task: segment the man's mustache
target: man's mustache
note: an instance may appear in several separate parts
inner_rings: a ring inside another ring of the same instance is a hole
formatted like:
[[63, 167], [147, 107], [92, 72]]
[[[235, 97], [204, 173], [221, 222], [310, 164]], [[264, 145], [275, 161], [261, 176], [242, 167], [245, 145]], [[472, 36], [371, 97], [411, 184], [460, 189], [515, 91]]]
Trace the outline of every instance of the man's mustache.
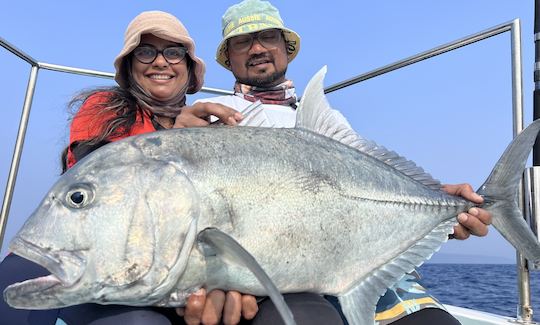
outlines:
[[263, 53], [259, 54], [255, 54], [249, 57], [249, 58], [246, 62], [246, 67], [247, 67], [253, 64], [253, 62], [263, 59], [273, 62], [273, 57], [271, 54], [267, 53]]

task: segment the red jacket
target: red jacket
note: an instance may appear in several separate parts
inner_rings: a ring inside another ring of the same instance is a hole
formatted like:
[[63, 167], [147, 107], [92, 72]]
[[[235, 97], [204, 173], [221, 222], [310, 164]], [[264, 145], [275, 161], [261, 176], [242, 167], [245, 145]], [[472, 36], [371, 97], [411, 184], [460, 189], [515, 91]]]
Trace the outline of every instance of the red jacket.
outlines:
[[[72, 143], [88, 140], [96, 137], [100, 132], [105, 122], [114, 117], [114, 113], [98, 114], [103, 107], [102, 104], [106, 103], [110, 94], [107, 92], [99, 92], [92, 95], [84, 102], [75, 116], [70, 127], [70, 134], [69, 147], [67, 155], [67, 167], [71, 168], [77, 161], [71, 149]], [[136, 116], [136, 121], [129, 131], [125, 132], [118, 132], [113, 136], [106, 139], [109, 141], [117, 141], [129, 136], [157, 131], [156, 130], [151, 119], [151, 114], [144, 109], [142, 114], [140, 109]]]

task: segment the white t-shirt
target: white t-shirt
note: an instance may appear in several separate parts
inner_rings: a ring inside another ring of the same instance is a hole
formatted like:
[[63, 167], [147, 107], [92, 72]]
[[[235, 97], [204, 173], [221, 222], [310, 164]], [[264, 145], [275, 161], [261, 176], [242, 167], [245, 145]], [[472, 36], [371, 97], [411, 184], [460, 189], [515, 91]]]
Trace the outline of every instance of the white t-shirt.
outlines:
[[246, 112], [244, 110], [254, 103], [237, 96], [231, 95], [200, 99], [194, 102], [209, 102], [218, 103], [232, 108], [240, 112], [244, 115], [244, 120], [238, 125], [245, 126], [257, 126], [264, 127], [287, 128], [292, 128], [295, 126], [296, 118], [296, 110], [289, 106], [270, 104], [263, 104]]

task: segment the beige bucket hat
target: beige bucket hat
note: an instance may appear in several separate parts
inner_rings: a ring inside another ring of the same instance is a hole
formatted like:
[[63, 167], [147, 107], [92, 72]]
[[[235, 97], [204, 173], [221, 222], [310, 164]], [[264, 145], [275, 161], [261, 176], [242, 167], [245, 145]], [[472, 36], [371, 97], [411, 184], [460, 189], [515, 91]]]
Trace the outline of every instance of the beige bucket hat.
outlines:
[[190, 85], [188, 86], [187, 93], [191, 94], [195, 93], [201, 89], [204, 81], [205, 65], [202, 59], [198, 58], [195, 54], [195, 43], [182, 23], [174, 16], [168, 13], [160, 11], [146, 11], [135, 17], [128, 26], [125, 32], [123, 48], [120, 53], [115, 59], [114, 64], [116, 72], [115, 76], [115, 80], [120, 86], [125, 88], [128, 84], [125, 73], [122, 69], [124, 58], [134, 49], [139, 45], [142, 34], [152, 34], [157, 37], [184, 45], [187, 49], [187, 53], [194, 63], [191, 72]]
[[228, 8], [222, 18], [222, 34], [223, 38], [218, 47], [216, 54], [216, 61], [230, 71], [230, 67], [227, 63], [226, 46], [227, 48], [227, 40], [235, 36], [257, 32], [262, 30], [278, 28], [282, 30], [287, 44], [288, 62], [292, 61], [298, 53], [300, 48], [300, 38], [298, 34], [292, 30], [285, 27], [278, 10], [271, 4], [267, 1], [255, 0], [246, 0]]

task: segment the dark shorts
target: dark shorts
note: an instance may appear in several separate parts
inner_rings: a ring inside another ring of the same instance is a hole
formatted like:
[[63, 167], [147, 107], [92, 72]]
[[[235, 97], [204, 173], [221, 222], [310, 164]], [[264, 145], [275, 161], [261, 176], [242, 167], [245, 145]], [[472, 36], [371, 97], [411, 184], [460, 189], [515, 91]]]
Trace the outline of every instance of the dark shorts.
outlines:
[[[0, 325], [54, 325], [59, 317], [69, 325], [113, 325], [120, 324], [141, 325], [146, 324], [159, 325], [184, 324], [183, 320], [177, 316], [173, 308], [136, 307], [113, 305], [85, 304], [51, 310], [22, 310], [11, 308], [1, 298], [0, 305]], [[296, 294], [285, 294], [284, 299], [294, 315], [298, 325], [334, 325], [346, 324], [342, 320], [336, 298], [325, 299], [320, 295], [308, 293], [298, 293]], [[0, 264], [0, 289], [1, 293], [8, 285], [29, 279], [50, 274], [47, 270], [36, 264], [16, 255], [10, 254]], [[407, 316], [393, 323], [397, 325], [407, 325], [414, 324], [419, 325], [430, 324], [455, 325], [460, 323], [444, 310], [427, 308]], [[256, 325], [283, 324], [282, 320], [273, 304], [268, 298], [259, 303], [259, 311], [252, 321], [242, 321], [241, 325]]]
[[[54, 325], [58, 317], [70, 325], [111, 325], [122, 324], [139, 325], [146, 324], [159, 325], [184, 324], [183, 319], [176, 315], [175, 310], [170, 308], [136, 307], [113, 305], [85, 304], [51, 310], [22, 310], [11, 308], [1, 298], [0, 305], [0, 325]], [[340, 316], [334, 307], [320, 296], [315, 294], [301, 293], [284, 295], [285, 300], [291, 309], [297, 320], [298, 325], [303, 324], [341, 324]], [[0, 291], [3, 292], [6, 287], [13, 283], [50, 274], [47, 270], [38, 265], [19, 256], [11, 254], [0, 263]], [[253, 321], [243, 321], [242, 324], [251, 324], [255, 325], [268, 324], [278, 324], [282, 320], [270, 300], [266, 299], [259, 304], [259, 312]]]

